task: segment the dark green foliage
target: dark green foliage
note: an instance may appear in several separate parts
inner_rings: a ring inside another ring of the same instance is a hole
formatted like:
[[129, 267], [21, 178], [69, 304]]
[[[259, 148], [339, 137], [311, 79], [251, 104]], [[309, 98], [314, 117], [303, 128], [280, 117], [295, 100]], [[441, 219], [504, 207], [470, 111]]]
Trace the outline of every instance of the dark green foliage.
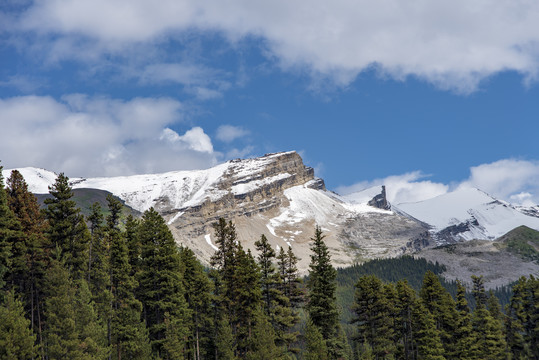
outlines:
[[513, 295], [510, 302], [506, 308], [506, 337], [507, 345], [514, 359], [539, 359], [539, 327], [539, 280], [532, 276], [527, 279], [522, 276], [513, 287]]
[[30, 321], [25, 318], [23, 304], [20, 300], [16, 298], [14, 292], [10, 290], [7, 294], [5, 303], [0, 306], [0, 359], [19, 359], [23, 360], [28, 359], [33, 359], [37, 352], [34, 345], [36, 337], [32, 332], [30, 328]]
[[314, 324], [311, 319], [309, 319], [306, 326], [305, 335], [305, 339], [306, 347], [304, 357], [305, 360], [328, 360], [328, 350], [324, 339], [319, 329], [319, 327]]
[[[289, 255], [285, 254], [282, 248], [280, 254], [283, 259], [282, 264], [282, 271], [277, 272], [273, 262], [276, 254], [271, 247], [266, 237], [262, 235], [259, 241], [255, 242], [256, 247], [259, 252], [258, 258], [258, 262], [261, 272], [262, 297], [264, 306], [264, 311], [275, 331], [278, 345], [284, 345], [288, 349], [292, 343], [296, 341], [297, 333], [291, 331], [292, 327], [298, 322], [299, 318], [296, 311], [293, 307], [290, 299], [285, 293], [293, 294], [297, 291], [295, 275], [295, 257], [289, 248]], [[280, 275], [284, 273], [285, 279]]]
[[336, 305], [336, 271], [332, 265], [328, 248], [323, 241], [324, 237], [319, 226], [315, 227], [315, 236], [310, 239], [314, 242], [311, 247], [312, 253], [309, 268], [309, 276], [307, 286], [309, 290], [308, 301], [306, 308], [312, 321], [319, 329], [324, 339], [326, 340], [334, 336], [338, 321], [338, 313]]
[[252, 336], [249, 342], [249, 349], [246, 354], [245, 359], [252, 360], [275, 360], [282, 359], [283, 351], [275, 345], [276, 337], [273, 327], [263, 312], [259, 311], [255, 318], [255, 324], [252, 332]]
[[304, 301], [304, 293], [302, 290], [302, 280], [299, 278], [297, 266], [298, 259], [293, 252], [291, 247], [289, 246], [286, 253], [282, 247], [277, 257], [278, 272], [281, 280], [281, 285], [280, 285], [282, 293], [288, 298], [292, 307], [297, 308], [302, 306]]
[[420, 291], [420, 297], [425, 308], [432, 314], [436, 328], [440, 333], [440, 337], [445, 351], [445, 355], [450, 358], [454, 356], [455, 348], [455, 343], [453, 337], [457, 324], [457, 315], [455, 303], [448, 291], [442, 286], [438, 277], [433, 273], [428, 270], [424, 277], [423, 285]]
[[188, 359], [200, 360], [208, 357], [210, 352], [210, 340], [214, 326], [211, 307], [213, 286], [199, 261], [196, 258], [192, 250], [185, 248], [181, 248], [180, 253], [184, 269], [183, 274], [183, 282], [185, 290], [185, 297], [191, 313], [190, 323], [192, 324], [188, 339], [187, 347], [189, 351]]
[[[167, 346], [170, 350], [170, 342], [179, 339], [186, 339], [188, 334], [187, 321], [180, 321], [180, 319], [189, 319], [190, 315], [184, 295], [182, 279], [180, 254], [171, 233], [163, 219], [152, 207], [144, 213], [142, 221], [139, 227], [139, 235], [142, 246], [141, 259], [141, 271], [139, 275], [139, 281], [138, 294], [143, 306], [143, 317], [149, 330], [153, 353], [165, 359], [173, 359], [178, 358], [177, 354], [168, 353]], [[166, 319], [174, 328], [174, 338], [168, 337]], [[174, 345], [175, 350], [179, 346]]]
[[393, 339], [394, 333], [394, 324], [392, 321], [392, 305], [387, 296], [387, 292], [381, 280], [374, 275], [362, 276], [356, 285], [355, 305], [352, 307], [356, 317], [353, 322], [357, 324], [357, 336], [356, 340], [361, 344], [369, 344], [375, 357], [380, 358], [389, 354], [394, 354], [396, 350]]
[[61, 173], [49, 190], [53, 198], [45, 199], [46, 208], [44, 212], [49, 224], [48, 235], [49, 242], [53, 248], [58, 247], [60, 248], [65, 259], [66, 265], [71, 275], [77, 279], [82, 278], [87, 273], [88, 261], [88, 246], [90, 235], [83, 217], [72, 198], [73, 194], [70, 186], [68, 177]]
[[54, 360], [69, 359], [77, 359], [82, 358], [83, 353], [79, 345], [79, 334], [77, 330], [75, 306], [73, 299], [75, 298], [75, 288], [63, 263], [57, 259], [62, 259], [61, 252], [58, 246], [51, 260], [51, 265], [45, 277], [46, 288], [45, 311], [46, 324], [45, 331], [45, 353], [48, 359]]
[[453, 336], [455, 344], [455, 358], [460, 359], [469, 359], [471, 355], [470, 350], [472, 348], [474, 341], [472, 334], [472, 329], [471, 316], [466, 297], [466, 290], [462, 284], [458, 280], [457, 285], [457, 295], [456, 299], [457, 321], [455, 332]]
[[215, 359], [222, 360], [235, 360], [238, 358], [235, 356], [236, 348], [236, 344], [228, 318], [227, 314], [223, 314], [221, 319], [217, 322], [216, 331], [214, 351], [215, 351]]
[[[22, 241], [24, 244], [22, 229], [21, 225], [13, 212], [8, 205], [8, 199], [4, 184], [2, 173], [3, 167], [0, 166], [0, 289], [4, 288], [4, 281], [8, 279], [14, 287], [14, 277], [22, 271], [20, 267], [25, 265], [20, 256], [20, 250], [16, 244]], [[0, 291], [0, 302], [3, 295]], [[15, 264], [13, 260], [15, 257]]]
[[78, 335], [79, 347], [82, 353], [82, 359], [105, 359], [110, 352], [107, 341], [107, 330], [104, 321], [99, 319], [95, 304], [92, 299], [92, 294], [91, 294], [86, 280], [82, 279], [77, 281], [74, 300], [75, 318], [76, 328], [75, 330]]
[[413, 312], [413, 319], [415, 330], [414, 347], [416, 350], [415, 359], [441, 360], [445, 359], [444, 354], [446, 354], [440, 338], [440, 332], [436, 327], [434, 318], [428, 310], [420, 303], [415, 308]]
[[471, 351], [473, 357], [483, 359], [506, 359], [506, 353], [505, 355], [506, 344], [501, 320], [494, 317], [487, 307], [487, 298], [482, 277], [472, 276], [473, 284], [473, 292], [476, 303], [476, 308], [472, 316], [472, 334], [474, 341]]
[[115, 359], [145, 359], [150, 356], [149, 335], [144, 323], [141, 319], [142, 305], [140, 301], [136, 299], [134, 293], [138, 283], [131, 275], [132, 271], [129, 261], [127, 244], [125, 235], [118, 229], [119, 215], [123, 205], [111, 195], [107, 199], [109, 203], [109, 215], [107, 219], [107, 236], [110, 246], [110, 279], [112, 302], [112, 319], [110, 327], [112, 351]]

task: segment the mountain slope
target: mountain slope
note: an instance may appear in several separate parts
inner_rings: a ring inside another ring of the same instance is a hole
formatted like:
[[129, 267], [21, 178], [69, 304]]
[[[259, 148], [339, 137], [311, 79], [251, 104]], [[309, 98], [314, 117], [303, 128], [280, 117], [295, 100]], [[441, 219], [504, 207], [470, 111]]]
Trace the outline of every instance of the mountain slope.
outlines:
[[492, 240], [499, 237], [518, 226], [525, 225], [539, 230], [539, 218], [522, 210], [525, 208], [518, 208], [508, 203], [498, 200], [478, 189], [470, 188], [464, 188], [434, 198], [419, 202], [398, 204], [395, 208], [415, 218], [430, 225], [435, 239], [440, 243], [463, 240], [482, 239]]
[[[539, 230], [539, 212], [534, 208], [519, 208], [498, 200], [477, 189], [462, 189], [422, 202], [392, 205], [387, 202], [384, 187], [376, 187], [343, 197], [326, 190], [323, 180], [315, 177], [313, 169], [305, 166], [297, 152], [283, 152], [252, 159], [229, 161], [207, 170], [189, 171], [175, 171], [166, 173], [105, 178], [71, 178], [71, 184], [75, 190], [91, 189], [110, 192], [141, 213], [152, 206], [165, 218], [178, 243], [188, 246], [206, 263], [215, 251], [215, 245], [212, 224], [222, 217], [235, 223], [239, 239], [245, 248], [255, 250], [254, 242], [264, 233], [275, 249], [291, 246], [300, 259], [299, 268], [306, 272], [310, 259], [310, 238], [313, 234], [315, 225], [322, 226], [335, 265], [344, 266], [371, 258], [392, 257], [419, 250], [428, 246], [472, 239], [494, 239], [522, 224]], [[36, 193], [45, 193], [56, 178], [55, 174], [42, 169], [25, 168], [19, 169], [29, 184], [30, 190]], [[9, 170], [4, 170], [4, 178], [9, 176]]]
[[[425, 232], [426, 228], [414, 220], [387, 210], [376, 208], [361, 202], [351, 203], [336, 194], [326, 190], [322, 179], [315, 178], [313, 169], [305, 166], [300, 156], [295, 152], [285, 152], [252, 159], [230, 161], [207, 170], [170, 172], [162, 174], [141, 175], [109, 178], [71, 178], [73, 189], [91, 188], [108, 191], [123, 200], [128, 206], [142, 212], [153, 206], [165, 218], [177, 241], [192, 248], [202, 260], [208, 261], [215, 250], [212, 224], [221, 216], [235, 223], [239, 239], [246, 248], [254, 250], [254, 242], [264, 233], [276, 249], [290, 246], [300, 258], [299, 268], [306, 272], [310, 258], [310, 238], [313, 234], [315, 225], [322, 226], [335, 266], [345, 266], [362, 259], [384, 256], [396, 256], [409, 250], [408, 244]], [[46, 192], [48, 186], [54, 182], [55, 174], [39, 169], [24, 168], [20, 170], [29, 183], [32, 192]], [[371, 190], [373, 196], [380, 195], [380, 188]], [[9, 176], [9, 169], [3, 176]]]

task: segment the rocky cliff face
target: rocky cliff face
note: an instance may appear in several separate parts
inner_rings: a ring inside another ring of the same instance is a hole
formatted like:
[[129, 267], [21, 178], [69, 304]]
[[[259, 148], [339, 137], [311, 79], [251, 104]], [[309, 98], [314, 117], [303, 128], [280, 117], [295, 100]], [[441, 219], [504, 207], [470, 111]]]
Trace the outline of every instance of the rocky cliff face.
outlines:
[[170, 224], [181, 231], [184, 236], [200, 236], [208, 233], [210, 224], [222, 217], [230, 221], [239, 217], [250, 218], [257, 214], [262, 214], [282, 207], [287, 200], [282, 196], [285, 190], [295, 186], [306, 185], [313, 189], [325, 191], [325, 186], [322, 179], [315, 179], [313, 169], [304, 165], [300, 156], [294, 152], [269, 154], [259, 158], [247, 160], [233, 160], [229, 162], [230, 165], [221, 178], [215, 183], [215, 188], [223, 194], [219, 199], [213, 201], [208, 197], [198, 205], [172, 209], [167, 208], [168, 199], [163, 199], [162, 205], [157, 207], [169, 220]]

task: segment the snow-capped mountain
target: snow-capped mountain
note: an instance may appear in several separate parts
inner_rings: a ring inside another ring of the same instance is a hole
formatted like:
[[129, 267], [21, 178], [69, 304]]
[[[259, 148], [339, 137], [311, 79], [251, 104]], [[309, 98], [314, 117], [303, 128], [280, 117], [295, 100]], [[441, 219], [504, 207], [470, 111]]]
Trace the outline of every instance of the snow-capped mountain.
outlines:
[[531, 228], [539, 229], [539, 218], [532, 208], [517, 207], [497, 199], [478, 189], [472, 188], [463, 188], [434, 198], [414, 203], [404, 203], [396, 205], [395, 210], [399, 210], [431, 226], [431, 231], [438, 242], [450, 242], [458, 240], [465, 240], [478, 239], [493, 240], [503, 235], [518, 226], [525, 225]]
[[[495, 199], [476, 189], [459, 190], [430, 200], [393, 206], [386, 201], [385, 188], [375, 187], [343, 197], [326, 190], [323, 180], [315, 177], [313, 169], [305, 166], [297, 152], [285, 152], [244, 160], [233, 160], [206, 170], [190, 171], [176, 171], [158, 174], [103, 178], [71, 178], [73, 188], [90, 188], [108, 191], [125, 201], [127, 205], [141, 212], [153, 207], [164, 217], [178, 242], [190, 247], [204, 260], [208, 261], [215, 250], [212, 225], [220, 216], [235, 222], [239, 239], [245, 247], [254, 250], [254, 243], [263, 233], [276, 249], [290, 246], [301, 259], [299, 269], [306, 270], [309, 262], [310, 242], [315, 224], [322, 227], [335, 265], [344, 266], [367, 258], [395, 256], [437, 243], [473, 239], [493, 239], [522, 224], [539, 230], [538, 210], [534, 208], [518, 208]], [[20, 171], [34, 193], [46, 193], [55, 180], [57, 174], [41, 169], [23, 167]], [[4, 170], [4, 179], [10, 176], [10, 170]]]

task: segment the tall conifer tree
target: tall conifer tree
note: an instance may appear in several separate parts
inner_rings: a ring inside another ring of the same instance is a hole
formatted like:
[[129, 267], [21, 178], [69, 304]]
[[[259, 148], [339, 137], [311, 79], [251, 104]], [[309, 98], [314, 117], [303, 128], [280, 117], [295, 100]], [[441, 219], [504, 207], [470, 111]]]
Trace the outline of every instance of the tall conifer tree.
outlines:
[[[188, 332], [187, 319], [190, 319], [190, 313], [184, 295], [182, 280], [180, 255], [171, 233], [162, 217], [152, 208], [144, 213], [142, 221], [139, 227], [139, 234], [142, 245], [142, 251], [141, 255], [142, 269], [139, 275], [139, 284], [138, 293], [143, 305], [143, 316], [149, 329], [152, 348], [155, 355], [167, 359], [181, 358], [180, 354], [171, 354], [166, 350], [172, 347], [165, 343], [187, 338]], [[165, 319], [174, 326], [175, 331], [174, 338], [167, 336], [167, 326]]]
[[87, 274], [89, 233], [84, 218], [76, 204], [72, 199], [73, 195], [72, 189], [69, 183], [69, 178], [61, 173], [49, 190], [52, 197], [45, 200], [46, 207], [45, 214], [49, 224], [48, 235], [50, 243], [53, 248], [59, 246], [65, 259], [67, 268], [73, 278], [78, 279], [83, 277]]

